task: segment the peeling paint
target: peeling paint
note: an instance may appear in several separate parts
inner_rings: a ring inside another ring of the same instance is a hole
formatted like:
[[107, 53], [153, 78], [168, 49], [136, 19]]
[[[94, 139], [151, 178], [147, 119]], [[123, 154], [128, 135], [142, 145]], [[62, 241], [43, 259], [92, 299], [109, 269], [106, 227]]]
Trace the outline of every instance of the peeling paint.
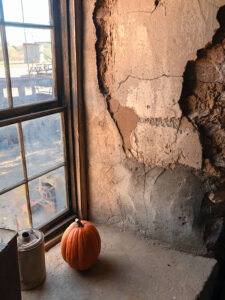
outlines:
[[121, 106], [117, 100], [111, 99], [110, 104], [111, 110], [117, 124], [120, 129], [124, 142], [124, 147], [126, 151], [131, 150], [132, 146], [130, 140], [130, 138], [131, 134], [136, 127], [139, 119], [137, 115], [133, 109], [126, 107]]
[[111, 110], [111, 95], [110, 86], [112, 82], [113, 78], [112, 54], [113, 52], [113, 38], [111, 32], [112, 28], [111, 27], [112, 25], [110, 21], [113, 8], [117, 0], [97, 0], [95, 4], [95, 9], [93, 15], [93, 21], [95, 25], [96, 29], [96, 34], [97, 38], [95, 46], [96, 50], [96, 54], [98, 77], [99, 88], [104, 97], [107, 105], [107, 109], [118, 130], [121, 137], [123, 150], [125, 151], [125, 147], [129, 144], [126, 137], [124, 137], [122, 132], [116, 119], [114, 114], [115, 110], [114, 105]]
[[116, 1], [114, 0], [109, 1], [107, 0], [100, 0], [96, 1], [95, 12], [94, 10], [93, 18], [96, 28], [97, 39], [96, 44], [96, 51], [98, 71], [98, 77], [99, 87], [106, 100], [108, 110], [121, 136], [123, 144], [123, 148], [126, 152], [131, 148], [130, 137], [131, 133], [135, 128], [137, 124], [138, 120], [138, 116], [133, 109], [121, 106], [119, 102], [114, 99], [111, 99], [111, 91], [110, 87], [112, 80], [112, 72], [113, 67], [111, 66], [112, 62], [111, 63], [112, 57], [113, 39], [112, 39], [110, 18], [113, 7]]

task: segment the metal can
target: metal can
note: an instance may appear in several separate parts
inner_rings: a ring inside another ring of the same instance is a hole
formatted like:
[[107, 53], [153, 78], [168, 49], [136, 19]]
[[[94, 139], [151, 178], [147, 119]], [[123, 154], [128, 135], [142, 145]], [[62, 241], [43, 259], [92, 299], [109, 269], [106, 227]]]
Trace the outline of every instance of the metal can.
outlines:
[[32, 289], [40, 285], [45, 280], [46, 276], [45, 259], [44, 240], [44, 236], [42, 232], [38, 230], [34, 229], [25, 229], [27, 230], [22, 230], [18, 232], [17, 244], [18, 246], [18, 258], [20, 278], [21, 288], [23, 290], [27, 290]]

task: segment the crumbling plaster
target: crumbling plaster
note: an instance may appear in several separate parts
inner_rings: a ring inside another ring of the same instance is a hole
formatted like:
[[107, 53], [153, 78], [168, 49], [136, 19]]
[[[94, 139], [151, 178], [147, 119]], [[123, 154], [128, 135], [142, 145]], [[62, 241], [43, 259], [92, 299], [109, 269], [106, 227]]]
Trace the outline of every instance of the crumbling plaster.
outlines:
[[198, 128], [190, 122], [189, 118], [184, 117], [179, 103], [183, 85], [183, 75], [188, 61], [196, 59], [197, 50], [203, 48], [211, 39], [219, 25], [216, 19], [218, 8], [225, 4], [224, 0], [211, 1], [191, 0], [168, 1], [164, 0], [158, 1], [136, 0], [127, 1], [117, 0], [88, 0], [84, 2], [85, 23], [84, 52], [85, 62], [85, 97], [87, 113], [89, 192], [90, 190], [89, 211], [90, 218], [98, 222], [116, 223], [125, 228], [131, 228], [157, 238], [165, 240], [174, 245], [199, 248], [201, 232], [197, 228], [196, 219], [200, 212], [201, 201], [207, 189], [192, 170], [202, 168], [202, 148]]
[[[179, 127], [182, 115], [179, 103], [182, 88], [183, 76], [187, 61], [192, 60], [196, 57], [196, 51], [204, 46], [212, 37], [214, 28], [210, 27], [213, 9], [217, 10], [209, 2], [197, 1], [145, 1], [136, 2], [132, 1], [98, 0], [96, 4], [93, 18], [97, 31], [97, 41], [96, 46], [99, 84], [107, 102], [108, 108], [120, 132], [127, 156], [135, 158], [140, 162], [164, 167], [178, 162], [188, 166], [200, 169], [202, 164], [202, 151], [197, 132], [188, 126], [181, 131]], [[111, 104], [112, 101], [117, 101], [120, 106], [132, 109], [134, 114], [139, 120], [136, 127], [130, 126], [133, 130], [123, 131], [124, 122], [133, 124], [133, 120], [129, 120], [124, 109], [124, 118], [117, 119]], [[153, 132], [160, 132], [160, 137], [157, 141], [160, 151], [156, 153], [156, 149], [148, 151], [151, 139], [147, 138], [149, 130]], [[194, 140], [196, 147], [188, 147], [183, 142], [188, 135], [189, 140]], [[169, 128], [165, 130], [167, 119], [173, 120], [174, 129]], [[172, 138], [172, 145], [168, 143], [167, 134]], [[142, 145], [137, 145], [136, 142], [142, 140]], [[130, 144], [124, 141], [131, 140]]]

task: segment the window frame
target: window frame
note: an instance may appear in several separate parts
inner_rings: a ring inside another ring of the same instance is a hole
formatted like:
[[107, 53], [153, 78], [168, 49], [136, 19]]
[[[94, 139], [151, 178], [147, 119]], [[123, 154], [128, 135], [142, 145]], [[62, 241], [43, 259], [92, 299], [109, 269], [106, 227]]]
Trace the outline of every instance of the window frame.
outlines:
[[[52, 41], [55, 52], [55, 59], [54, 64], [57, 92], [57, 98], [51, 101], [12, 108], [0, 111], [0, 127], [33, 119], [55, 113], [62, 113], [64, 117], [65, 146], [67, 158], [67, 167], [66, 178], [69, 202], [68, 211], [56, 217], [39, 228], [48, 236], [48, 231], [51, 235], [55, 228], [58, 230], [73, 218], [75, 214], [84, 219], [87, 219], [87, 207], [86, 150], [85, 129], [83, 103], [83, 84], [82, 57], [81, 29], [79, 24], [82, 23], [82, 4], [80, 0], [49, 0], [52, 10], [52, 17], [54, 14], [54, 40]], [[4, 47], [4, 54], [7, 60], [9, 69], [9, 62], [8, 58], [7, 47]], [[7, 81], [7, 90], [11, 90], [11, 83]], [[30, 26], [30, 24], [21, 23], [20, 27]], [[4, 25], [1, 19], [0, 23], [1, 31]], [[0, 0], [0, 4], [2, 7], [2, 0]]]
[[76, 169], [75, 168], [77, 181], [76, 183], [77, 191], [77, 206], [79, 217], [83, 219], [88, 219], [88, 205], [89, 195], [87, 159], [88, 155], [87, 150], [86, 116], [85, 106], [84, 83], [84, 60], [83, 56], [84, 52], [84, 29], [85, 27], [83, 13], [83, 0], [68, 0], [69, 6], [69, 19], [70, 41], [70, 58], [71, 80], [71, 102], [73, 107], [72, 111], [73, 115], [73, 121], [75, 125], [73, 134], [74, 134]]
[[[12, 102], [12, 93], [10, 75], [9, 58], [8, 54], [5, 27], [11, 25], [15, 27], [26, 28], [52, 29], [55, 28], [54, 33], [55, 34], [51, 34], [52, 40], [53, 50], [54, 48], [53, 61], [54, 86], [56, 93], [56, 98], [49, 101], [30, 104], [31, 105], [17, 106], [19, 107], [8, 108], [0, 111], [0, 120], [5, 119], [13, 119], [17, 117], [21, 117], [21, 121], [23, 121], [23, 116], [30, 114], [28, 113], [43, 112], [49, 109], [60, 107], [66, 105], [66, 99], [64, 99], [63, 89], [64, 85], [64, 77], [62, 72], [60, 72], [62, 69], [62, 61], [65, 57], [62, 57], [61, 32], [62, 28], [61, 22], [61, 17], [60, 2], [63, 0], [49, 0], [49, 4], [51, 12], [51, 25], [44, 25], [28, 23], [8, 22], [4, 21], [3, 10], [3, 4], [2, 0], [0, 0], [0, 27], [4, 60], [5, 64], [6, 80], [9, 102]], [[69, 54], [64, 51], [63, 56]]]

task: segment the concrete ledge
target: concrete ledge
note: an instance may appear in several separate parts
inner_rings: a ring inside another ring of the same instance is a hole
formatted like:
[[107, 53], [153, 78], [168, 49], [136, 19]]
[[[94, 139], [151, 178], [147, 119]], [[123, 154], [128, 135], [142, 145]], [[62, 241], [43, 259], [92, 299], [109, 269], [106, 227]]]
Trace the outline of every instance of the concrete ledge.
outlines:
[[136, 300], [140, 299], [161, 300], [177, 299], [178, 300], [206, 300], [210, 299], [217, 273], [217, 264], [216, 260], [192, 255], [165, 248], [155, 241], [147, 241], [139, 238], [128, 232], [121, 232], [116, 228], [109, 226], [100, 226], [98, 227], [102, 240], [102, 250], [98, 263], [91, 269], [84, 272], [78, 272], [72, 269], [63, 261], [60, 251], [60, 245], [57, 245], [46, 254], [47, 274], [46, 282], [40, 287], [34, 291], [23, 292], [23, 300], [34, 300], [36, 299], [45, 300], [57, 299], [64, 300], [82, 299], [103, 300]]
[[211, 273], [211, 274], [208, 279], [205, 283], [205, 284], [200, 294], [197, 299], [198, 300], [211, 300], [216, 299], [214, 298], [212, 299], [212, 296], [215, 291], [215, 288], [219, 287], [217, 285], [217, 284], [219, 268], [218, 264], [216, 264]]

